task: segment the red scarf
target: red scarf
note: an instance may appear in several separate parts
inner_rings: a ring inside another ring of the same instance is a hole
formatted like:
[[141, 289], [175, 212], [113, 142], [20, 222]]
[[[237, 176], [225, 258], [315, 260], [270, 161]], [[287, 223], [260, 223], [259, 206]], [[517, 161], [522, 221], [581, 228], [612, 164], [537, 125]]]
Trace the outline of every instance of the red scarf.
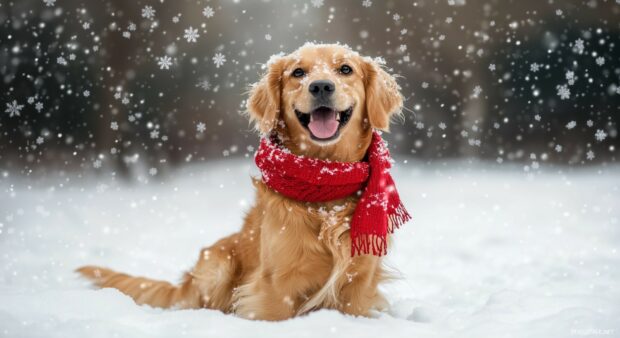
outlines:
[[392, 232], [411, 218], [401, 201], [389, 171], [391, 167], [391, 158], [386, 144], [377, 132], [373, 132], [372, 139], [364, 162], [336, 162], [294, 155], [289, 151], [279, 145], [275, 139], [263, 138], [255, 157], [255, 161], [262, 174], [263, 181], [268, 187], [289, 198], [306, 202], [324, 202], [343, 198], [355, 194], [360, 197], [350, 222], [351, 256], [370, 253], [379, 256], [387, 253], [387, 234]]

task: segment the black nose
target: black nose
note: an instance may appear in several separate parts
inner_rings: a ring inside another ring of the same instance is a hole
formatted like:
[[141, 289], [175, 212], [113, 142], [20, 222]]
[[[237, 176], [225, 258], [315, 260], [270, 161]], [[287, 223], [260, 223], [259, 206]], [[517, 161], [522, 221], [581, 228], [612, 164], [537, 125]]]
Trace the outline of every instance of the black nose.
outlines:
[[309, 86], [309, 90], [312, 95], [317, 98], [327, 98], [331, 96], [335, 90], [335, 85], [332, 81], [328, 80], [318, 80], [312, 82]]

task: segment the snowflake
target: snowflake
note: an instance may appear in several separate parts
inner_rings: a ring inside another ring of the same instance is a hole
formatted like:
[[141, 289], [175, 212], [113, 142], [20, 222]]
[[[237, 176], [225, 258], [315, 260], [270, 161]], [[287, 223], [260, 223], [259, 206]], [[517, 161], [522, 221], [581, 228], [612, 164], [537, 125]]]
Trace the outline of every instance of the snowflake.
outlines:
[[157, 139], [159, 136], [159, 130], [152, 130], [150, 133], [150, 138], [155, 139]]
[[37, 112], [40, 112], [44, 107], [42, 103], [41, 102], [37, 102], [35, 105], [35, 110], [37, 110]]
[[35, 100], [35, 97], [30, 96], [29, 98], [28, 96], [27, 103], [29, 104], [33, 104]]
[[218, 68], [223, 65], [226, 61], [226, 59], [224, 55], [220, 53], [216, 53], [213, 57], [212, 59], [217, 68]]
[[122, 36], [125, 38], [129, 39], [131, 37], [131, 33], [128, 31], [126, 31], [122, 33]]
[[566, 79], [570, 81], [575, 79], [574, 76], [574, 72], [572, 71], [567, 71], [565, 75]]
[[482, 91], [482, 88], [478, 85], [476, 85], [473, 90], [473, 92], [472, 97], [477, 98], [478, 98]]
[[530, 66], [530, 70], [531, 72], [535, 72], [539, 71], [540, 67], [540, 65], [536, 63], [532, 63]]
[[172, 59], [168, 56], [158, 57], [158, 64], [161, 70], [162, 69], [169, 69], [169, 68], [172, 64]]
[[605, 64], [605, 60], [604, 57], [600, 56], [601, 57], [597, 57], [595, 61], [598, 66], [603, 66]]
[[429, 87], [429, 84], [427, 82], [423, 82], [421, 85], [421, 87], [425, 89]]
[[566, 126], [566, 128], [570, 130], [571, 129], [573, 129], [577, 125], [576, 121], [570, 121]]
[[55, 5], [56, 0], [43, 0], [43, 2], [44, 2], [46, 6], [50, 7]]
[[586, 125], [589, 127], [592, 127], [594, 123], [593, 121], [589, 119], [589, 120], [586, 121]]
[[563, 147], [561, 145], [557, 144], [554, 149], [555, 149], [555, 151], [559, 153], [560, 152], [561, 152]]
[[596, 140], [600, 142], [603, 141], [607, 137], [607, 133], [600, 129], [598, 129], [595, 134], [595, 136]]
[[97, 169], [100, 168], [101, 168], [102, 163], [100, 159], [98, 159], [93, 162], [93, 167]]
[[444, 122], [440, 122], [442, 123], [439, 123], [438, 127], [442, 130], [445, 130], [447, 126], [446, 125]]
[[20, 116], [21, 112], [21, 109], [23, 109], [24, 105], [19, 105], [16, 100], [12, 100], [14, 101], [11, 103], [6, 103], [6, 108], [5, 112], [9, 114], [9, 117], [18, 116]]
[[586, 158], [589, 160], [593, 160], [595, 157], [594, 151], [590, 150], [586, 153]]
[[205, 18], [210, 18], [214, 16], [214, 9], [209, 6], [208, 6], [204, 8], [202, 12], [203, 16], [207, 17]]
[[44, 142], [44, 138], [40, 136], [38, 138], [37, 136], [36, 143], [40, 145], [41, 144]]
[[570, 91], [570, 90], [567, 85], [560, 85], [562, 86], [558, 86], [557, 94], [562, 100], [569, 99], [571, 94]]
[[130, 31], [135, 31], [136, 29], [136, 24], [131, 22], [130, 22], [127, 29]]
[[405, 52], [407, 49], [407, 45], [403, 44], [402, 43], [399, 47], [399, 49], [401, 52]]
[[372, 1], [370, 0], [363, 0], [362, 2], [362, 6], [367, 8], [371, 6], [372, 5]]
[[61, 65], [67, 65], [67, 62], [65, 58], [61, 56], [57, 58], [57, 63]]
[[180, 19], [179, 18], [178, 16], [174, 16], [172, 19], [173, 24], [174, 23], [178, 23]]
[[199, 122], [196, 126], [196, 128], [197, 132], [202, 133], [206, 130], [206, 126], [205, 123], [201, 122]]
[[111, 122], [110, 127], [113, 130], [118, 130], [118, 123], [116, 122]]
[[491, 71], [495, 71], [496, 69], [496, 65], [492, 63], [492, 64], [489, 65], [488, 69]]
[[84, 90], [83, 92], [83, 96], [85, 97], [89, 97], [90, 95], [90, 91], [88, 90]]
[[319, 8], [323, 6], [324, 2], [324, 0], [311, 0], [312, 5], [316, 8]]
[[266, 34], [265, 36], [265, 40], [270, 41], [271, 41], [272, 37], [270, 34]]
[[152, 167], [152, 168], [149, 169], [149, 173], [151, 176], [155, 176], [156, 175], [158, 171], [157, 168]]
[[154, 18], [155, 14], [156, 11], [150, 6], [146, 5], [142, 10], [142, 17], [152, 20]]
[[90, 23], [88, 22], [84, 22], [82, 26], [84, 30], [85, 29], [86, 30], [90, 28]]
[[399, 14], [397, 13], [393, 15], [393, 20], [395, 21], [399, 21], [401, 18]]
[[576, 40], [574, 46], [573, 51], [579, 54], [582, 54], [584, 51], [584, 41], [580, 38]]
[[210, 89], [211, 88], [211, 84], [208, 79], [204, 79], [200, 81], [196, 84], [196, 87], [199, 87], [206, 91]]
[[187, 39], [187, 42], [193, 42], [195, 43], [197, 38], [199, 37], [198, 31], [197, 29], [193, 29], [190, 25], [190, 27], [184, 31], [184, 38]]

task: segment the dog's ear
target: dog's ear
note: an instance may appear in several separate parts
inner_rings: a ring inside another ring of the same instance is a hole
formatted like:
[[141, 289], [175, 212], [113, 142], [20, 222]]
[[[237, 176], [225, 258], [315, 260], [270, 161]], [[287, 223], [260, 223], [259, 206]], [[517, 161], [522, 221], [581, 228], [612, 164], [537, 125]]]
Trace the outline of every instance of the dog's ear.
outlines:
[[249, 113], [250, 119], [261, 133], [268, 133], [274, 128], [278, 120], [280, 113], [281, 80], [284, 68], [284, 59], [280, 58], [276, 60], [268, 63], [267, 70], [260, 81], [252, 86], [249, 97], [247, 101], [247, 109]]
[[396, 113], [400, 113], [403, 105], [403, 98], [400, 92], [400, 87], [393, 76], [387, 73], [378, 62], [367, 58], [364, 63], [364, 71], [366, 94], [366, 108], [369, 122], [372, 127], [379, 130], [388, 131], [391, 116]]

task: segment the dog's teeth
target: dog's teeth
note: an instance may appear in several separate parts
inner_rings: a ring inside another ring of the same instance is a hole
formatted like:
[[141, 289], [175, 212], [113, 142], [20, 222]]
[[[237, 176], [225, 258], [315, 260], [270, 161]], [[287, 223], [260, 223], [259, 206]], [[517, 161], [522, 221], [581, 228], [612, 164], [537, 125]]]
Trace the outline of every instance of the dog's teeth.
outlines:
[[313, 120], [313, 114], [310, 114], [310, 122], [314, 121]]

